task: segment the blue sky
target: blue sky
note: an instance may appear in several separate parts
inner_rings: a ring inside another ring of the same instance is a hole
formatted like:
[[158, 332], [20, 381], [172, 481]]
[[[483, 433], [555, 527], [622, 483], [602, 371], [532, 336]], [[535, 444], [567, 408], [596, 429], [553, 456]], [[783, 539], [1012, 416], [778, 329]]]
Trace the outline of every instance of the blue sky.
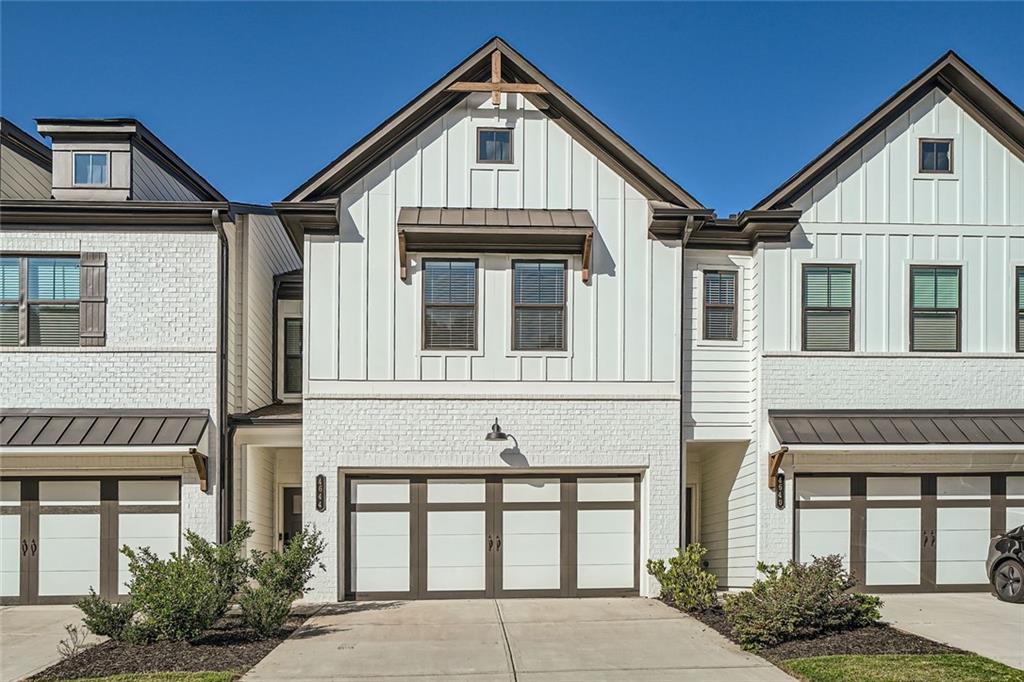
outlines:
[[34, 131], [34, 117], [137, 117], [233, 201], [277, 201], [421, 91], [495, 33], [506, 40], [701, 201], [723, 215], [750, 207], [948, 49], [954, 49], [1020, 106], [1024, 106], [1024, 62], [1020, 41], [1024, 3], [686, 4], [603, 3], [595, 4], [113, 3], [14, 3], [0, 3], [0, 110], [16, 124]]

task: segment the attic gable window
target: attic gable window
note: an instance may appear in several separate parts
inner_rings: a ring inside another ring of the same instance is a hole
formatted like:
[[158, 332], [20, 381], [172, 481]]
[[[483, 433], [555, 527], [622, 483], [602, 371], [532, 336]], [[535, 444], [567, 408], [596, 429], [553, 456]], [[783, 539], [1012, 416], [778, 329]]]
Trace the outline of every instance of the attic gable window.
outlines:
[[953, 141], [949, 139], [921, 139], [920, 144], [920, 161], [919, 168], [921, 173], [953, 173]]
[[109, 182], [109, 157], [108, 153], [74, 152], [74, 170], [73, 185], [78, 186], [107, 186]]
[[482, 128], [477, 130], [477, 159], [479, 163], [512, 163], [512, 130], [507, 128]]

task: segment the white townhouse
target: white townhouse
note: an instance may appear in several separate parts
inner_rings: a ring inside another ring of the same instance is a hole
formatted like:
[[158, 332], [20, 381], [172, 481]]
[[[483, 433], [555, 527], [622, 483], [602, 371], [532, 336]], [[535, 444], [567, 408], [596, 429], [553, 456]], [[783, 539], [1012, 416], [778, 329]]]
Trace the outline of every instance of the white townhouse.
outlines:
[[310, 600], [655, 594], [643, 564], [699, 540], [722, 587], [743, 588], [756, 579], [756, 563], [839, 552], [866, 590], [984, 589], [983, 557], [990, 535], [1024, 520], [1024, 113], [954, 54], [946, 55], [754, 208], [723, 219], [697, 201], [504, 41], [495, 37], [272, 208], [231, 203], [133, 119], [38, 121], [53, 150], [3, 120], [0, 214], [0, 373], [0, 540], [3, 602], [71, 601], [91, 588], [116, 596], [124, 576], [115, 548], [123, 542], [175, 551], [186, 527], [220, 538], [236, 519], [253, 524], [252, 549], [278, 548], [306, 523], [325, 533], [327, 570], [313, 580]]
[[183, 530], [192, 529], [211, 539], [224, 533], [230, 479], [222, 475], [230, 415], [273, 402], [272, 319], [274, 275], [300, 267], [297, 248], [271, 209], [231, 203], [138, 121], [131, 119], [38, 119], [38, 132], [52, 140], [52, 150], [6, 120], [0, 121], [0, 435], [0, 603], [69, 603], [92, 589], [109, 597], [124, 593], [125, 560], [117, 554], [121, 545], [149, 546], [162, 555], [179, 549]]

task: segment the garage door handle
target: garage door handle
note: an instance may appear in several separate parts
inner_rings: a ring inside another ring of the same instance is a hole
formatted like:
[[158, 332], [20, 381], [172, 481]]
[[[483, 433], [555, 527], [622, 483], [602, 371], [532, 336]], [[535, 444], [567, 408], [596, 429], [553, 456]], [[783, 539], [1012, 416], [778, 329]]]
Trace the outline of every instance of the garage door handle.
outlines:
[[934, 547], [935, 545], [936, 539], [936, 535], [935, 530], [931, 530], [931, 546]]
[[33, 539], [31, 545], [31, 552], [32, 556], [35, 556], [37, 549], [36, 539]]
[[493, 538], [490, 536], [488, 536], [488, 551], [491, 551], [493, 548]]
[[927, 547], [928, 543], [928, 531], [926, 530], [922, 532], [922, 547]]
[[501, 540], [500, 535], [497, 539], [497, 548], [496, 546], [497, 551], [501, 551]]
[[27, 542], [26, 540], [22, 540], [22, 554], [23, 556], [27, 555], [29, 547]]

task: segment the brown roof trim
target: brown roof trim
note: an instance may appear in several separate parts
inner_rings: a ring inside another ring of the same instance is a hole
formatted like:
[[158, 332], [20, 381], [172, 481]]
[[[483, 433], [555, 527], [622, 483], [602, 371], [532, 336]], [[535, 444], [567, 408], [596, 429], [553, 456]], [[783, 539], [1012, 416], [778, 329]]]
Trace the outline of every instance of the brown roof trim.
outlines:
[[817, 410], [779, 411], [773, 410], [769, 412], [769, 424], [782, 445], [829, 445], [852, 446], [877, 445], [903, 446], [928, 445], [1013, 445], [1024, 444], [1024, 410]]
[[645, 188], [649, 199], [659, 199], [692, 208], [702, 208], [700, 203], [503, 40], [495, 36], [418, 96], [288, 195], [284, 201], [307, 201], [337, 194], [426, 127], [440, 115], [465, 97], [466, 93], [448, 91], [448, 87], [457, 81], [488, 81], [490, 76], [490, 54], [496, 50], [501, 51], [503, 77], [510, 82], [536, 83], [544, 87], [548, 94], [532, 94], [527, 96], [543, 108], [546, 114], [598, 156]]
[[41, 134], [74, 135], [76, 128], [91, 134], [109, 130], [115, 135], [127, 135], [142, 143], [144, 147], [153, 152], [168, 170], [192, 187], [207, 201], [228, 201], [217, 189], [165, 144], [140, 121], [133, 118], [37, 118], [36, 122]]
[[276, 403], [267, 405], [245, 413], [231, 414], [228, 421], [237, 426], [272, 426], [301, 425], [302, 421], [302, 403], [297, 401], [292, 403]]
[[275, 202], [272, 206], [299, 248], [300, 259], [302, 256], [303, 233], [308, 232], [328, 232], [335, 233], [339, 230], [338, 207], [338, 201]]
[[870, 140], [933, 88], [939, 87], [953, 100], [968, 111], [981, 125], [1024, 160], [1024, 112], [956, 53], [950, 50], [903, 87], [818, 156], [754, 206], [756, 210], [786, 208], [826, 175], [837, 167], [852, 153]]
[[651, 202], [651, 216], [650, 235], [657, 239], [681, 239], [686, 248], [739, 250], [751, 250], [757, 243], [766, 242], [788, 241], [801, 216], [801, 212], [796, 210], [746, 211], [728, 218], [717, 218], [714, 213], [706, 209], [696, 210], [667, 205], [660, 202]]
[[227, 214], [231, 205], [226, 202], [140, 202], [128, 201], [110, 202], [38, 200], [1, 200], [0, 205], [0, 228], [9, 229], [27, 227], [37, 227], [41, 229], [58, 229], [69, 226], [91, 225], [132, 227], [137, 226], [190, 226], [213, 230], [212, 214], [215, 210]]
[[52, 171], [52, 153], [50, 148], [4, 117], [0, 117], [0, 138], [15, 148], [21, 153], [48, 171]]
[[95, 446], [144, 447], [165, 446], [195, 447], [199, 442], [209, 422], [209, 410], [117, 409], [72, 409], [64, 410], [34, 409], [6, 409], [0, 417], [0, 447], [91, 447]]
[[295, 270], [279, 274], [274, 276], [274, 285], [277, 298], [283, 300], [301, 300], [303, 297], [303, 284], [304, 270], [300, 268]]

